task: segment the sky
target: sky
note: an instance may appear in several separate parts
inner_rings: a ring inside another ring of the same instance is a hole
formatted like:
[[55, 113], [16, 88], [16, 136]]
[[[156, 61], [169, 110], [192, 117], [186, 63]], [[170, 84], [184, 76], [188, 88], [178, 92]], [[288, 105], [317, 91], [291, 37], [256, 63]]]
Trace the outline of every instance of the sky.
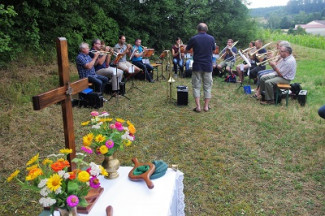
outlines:
[[258, 8], [263, 7], [280, 6], [285, 6], [289, 0], [248, 0], [246, 1], [251, 3], [252, 4], [246, 6], [249, 8]]

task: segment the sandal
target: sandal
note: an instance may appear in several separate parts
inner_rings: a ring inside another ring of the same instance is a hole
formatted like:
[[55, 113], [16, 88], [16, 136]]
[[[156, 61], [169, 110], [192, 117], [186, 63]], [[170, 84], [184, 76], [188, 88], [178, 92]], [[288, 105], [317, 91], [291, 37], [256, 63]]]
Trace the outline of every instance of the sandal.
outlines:
[[207, 111], [211, 110], [211, 106], [210, 108], [209, 106], [207, 110], [204, 109], [205, 112], [209, 112]]
[[258, 96], [255, 94], [250, 97], [254, 98], [257, 98]]
[[193, 110], [195, 112], [200, 113], [201, 111], [202, 110], [197, 110], [196, 106]]

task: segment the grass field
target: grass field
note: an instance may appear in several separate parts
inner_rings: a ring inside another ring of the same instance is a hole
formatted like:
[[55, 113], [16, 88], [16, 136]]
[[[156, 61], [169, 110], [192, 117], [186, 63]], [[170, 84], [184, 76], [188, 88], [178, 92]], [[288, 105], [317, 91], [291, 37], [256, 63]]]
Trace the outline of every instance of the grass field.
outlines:
[[[277, 106], [261, 106], [259, 102], [244, 94], [242, 89], [238, 89], [238, 85], [225, 83], [220, 79], [214, 79], [212, 108], [209, 112], [193, 113], [194, 102], [190, 90], [189, 97], [189, 106], [181, 107], [167, 101], [167, 81], [152, 83], [137, 81], [137, 86], [144, 90], [144, 94], [134, 89], [127, 94], [132, 101], [121, 99], [117, 105], [114, 100], [105, 104], [99, 111], [106, 110], [113, 116], [131, 120], [137, 128], [137, 137], [134, 145], [117, 154], [122, 165], [132, 165], [131, 158], [136, 157], [141, 161], [163, 160], [169, 164], [179, 164], [179, 169], [185, 174], [184, 179], [185, 206], [186, 215], [325, 215], [325, 121], [318, 116], [317, 109], [325, 103], [325, 50], [294, 46], [294, 51], [298, 64], [297, 76], [294, 82], [300, 82], [303, 88], [308, 90], [307, 106], [301, 107], [296, 100], [290, 100], [287, 109], [284, 104]], [[37, 195], [22, 190], [18, 185], [5, 183], [7, 176], [17, 168], [21, 168], [36, 151], [43, 156], [57, 151], [64, 146], [61, 106], [55, 105], [40, 111], [33, 111], [30, 100], [32, 96], [58, 86], [57, 67], [54, 63], [46, 66], [27, 67], [14, 65], [10, 71], [0, 71], [0, 102], [1, 106], [0, 115], [1, 122], [0, 183], [1, 188], [0, 205], [0, 215], [38, 215], [41, 210]], [[79, 124], [88, 119], [91, 109], [73, 108], [75, 128], [76, 146], [81, 147], [81, 137], [87, 132]], [[184, 85], [191, 87], [191, 80], [179, 78], [173, 86], [174, 99], [176, 96], [176, 85]], [[77, 76], [75, 66], [71, 65], [71, 73], [74, 80]], [[103, 158], [96, 157], [92, 159], [99, 163]]]

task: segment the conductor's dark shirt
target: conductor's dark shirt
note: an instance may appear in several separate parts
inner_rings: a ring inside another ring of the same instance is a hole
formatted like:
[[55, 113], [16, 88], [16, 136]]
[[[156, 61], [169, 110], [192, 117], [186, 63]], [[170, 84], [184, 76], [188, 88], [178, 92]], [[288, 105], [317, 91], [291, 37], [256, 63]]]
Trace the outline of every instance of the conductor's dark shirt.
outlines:
[[213, 68], [212, 61], [213, 51], [216, 48], [215, 41], [214, 37], [206, 33], [201, 32], [191, 38], [187, 45], [186, 50], [191, 50], [189, 49], [193, 48], [193, 61], [194, 59], [193, 66], [193, 71], [200, 72], [212, 72]]

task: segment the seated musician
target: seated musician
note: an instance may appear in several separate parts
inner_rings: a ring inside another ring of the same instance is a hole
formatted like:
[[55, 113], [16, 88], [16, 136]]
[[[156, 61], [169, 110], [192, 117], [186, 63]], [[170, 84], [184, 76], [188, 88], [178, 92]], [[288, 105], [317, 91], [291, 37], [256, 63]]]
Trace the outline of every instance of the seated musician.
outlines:
[[266, 60], [266, 58], [265, 57], [261, 58], [259, 58], [255, 55], [259, 55], [263, 54], [267, 52], [265, 48], [263, 48], [263, 44], [261, 40], [256, 40], [255, 42], [255, 46], [257, 50], [256, 50], [255, 54], [251, 56], [252, 61], [255, 67], [254, 68], [250, 70], [249, 78], [256, 80], [254, 81], [256, 84], [257, 80], [257, 74], [258, 72], [266, 69], [266, 66], [262, 64], [263, 65], [257, 65], [258, 62], [261, 62]]
[[[114, 51], [118, 53], [123, 55], [123, 56], [118, 62], [117, 67], [122, 70], [123, 70], [125, 74], [127, 74], [129, 75], [125, 78], [128, 79], [140, 72], [141, 69], [127, 61], [126, 59], [126, 55], [131, 55], [131, 51], [132, 47], [130, 44], [126, 45], [126, 37], [123, 35], [121, 35], [120, 34], [118, 43], [114, 46]], [[133, 70], [130, 74], [130, 68], [133, 67]]]
[[260, 82], [260, 90], [261, 92], [265, 91], [265, 101], [262, 101], [261, 104], [274, 104], [274, 89], [275, 85], [279, 83], [288, 84], [294, 79], [296, 72], [296, 61], [292, 54], [292, 47], [286, 44], [280, 47], [280, 54], [281, 58], [282, 58], [278, 64], [274, 61], [270, 61], [269, 63], [272, 68], [276, 73], [272, 73], [262, 76]]
[[[278, 64], [282, 59], [279, 55], [280, 51], [280, 47], [283, 46], [291, 46], [289, 42], [287, 41], [278, 41], [276, 45], [277, 52], [268, 52], [267, 54], [267, 58], [270, 59], [274, 59], [275, 63]], [[270, 69], [266, 70], [263, 70], [258, 72], [257, 77], [257, 86], [255, 90], [256, 93], [253, 96], [254, 98], [259, 99], [261, 98], [260, 85], [260, 80], [262, 76], [269, 74], [276, 74], [276, 72], [274, 70]]]
[[144, 52], [146, 48], [143, 48], [141, 45], [141, 39], [136, 39], [135, 42], [135, 44], [132, 49], [132, 53], [131, 55], [132, 59], [132, 63], [141, 69], [142, 69], [145, 74], [145, 78], [151, 83], [154, 83], [152, 76], [153, 67], [149, 64], [143, 62], [142, 59]]
[[111, 79], [112, 85], [112, 90], [116, 92], [119, 88], [118, 82], [119, 83], [122, 81], [123, 71], [114, 67], [110, 67], [111, 56], [114, 51], [113, 50], [113, 49], [108, 46], [104, 47], [104, 50], [100, 50], [102, 49], [101, 44], [101, 40], [99, 39], [94, 39], [92, 43], [92, 48], [89, 53], [90, 57], [94, 58], [96, 52], [100, 52], [98, 53], [100, 54], [96, 60], [94, 65], [96, 73], [96, 74], [100, 75], [105, 76]]
[[224, 57], [222, 58], [224, 59], [221, 63], [217, 65], [218, 70], [221, 71], [222, 69], [222, 68], [226, 67], [226, 72], [227, 70], [229, 74], [232, 74], [231, 68], [232, 69], [234, 65], [236, 60], [235, 56], [237, 52], [237, 48], [234, 46], [233, 45], [233, 41], [232, 39], [228, 39], [226, 49], [219, 54]]
[[178, 36], [175, 42], [176, 42], [172, 47], [173, 64], [174, 66], [174, 75], [177, 76], [177, 65], [180, 69], [181, 74], [183, 74], [184, 62], [184, 53], [181, 53], [181, 48], [183, 47], [184, 49], [184, 45], [182, 45], [181, 38], [179, 37]]
[[255, 43], [256, 42], [252, 41], [249, 43], [249, 47], [246, 49], [247, 51], [244, 50], [241, 57], [242, 57], [244, 62], [238, 65], [237, 65], [236, 69], [237, 75], [238, 75], [240, 79], [240, 83], [242, 83], [244, 79], [244, 72], [248, 70], [253, 67], [253, 62], [249, 57], [248, 53], [254, 52], [255, 50]]
[[104, 88], [108, 81], [107, 77], [96, 74], [95, 71], [94, 65], [97, 60], [99, 56], [99, 53], [94, 53], [93, 57], [92, 59], [89, 55], [89, 45], [86, 43], [81, 43], [79, 47], [80, 51], [80, 52], [76, 58], [76, 63], [78, 71], [79, 77], [80, 78], [84, 78], [88, 77], [88, 81], [94, 85], [94, 91], [99, 92], [103, 92]]

